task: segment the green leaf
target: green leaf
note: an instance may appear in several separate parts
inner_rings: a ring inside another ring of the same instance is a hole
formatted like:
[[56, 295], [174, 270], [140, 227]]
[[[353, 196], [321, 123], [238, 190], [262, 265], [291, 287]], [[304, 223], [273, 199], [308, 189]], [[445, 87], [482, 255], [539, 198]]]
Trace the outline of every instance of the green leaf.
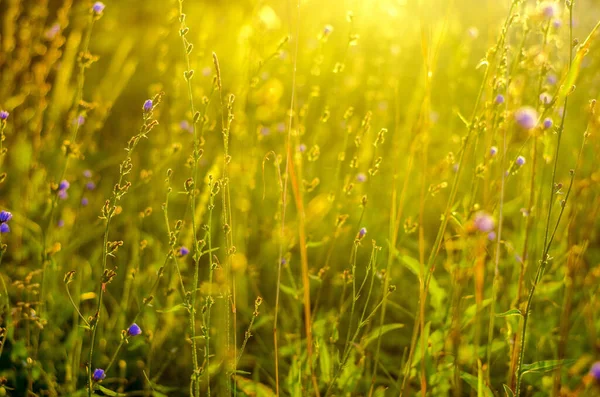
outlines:
[[261, 383], [239, 376], [233, 376], [240, 390], [245, 394], [249, 396], [262, 397], [274, 397], [275, 395], [272, 389], [265, 385]]
[[331, 370], [332, 366], [331, 361], [331, 357], [327, 343], [323, 339], [319, 338], [319, 367], [321, 372], [319, 377], [326, 383], [330, 382], [331, 377]]
[[506, 397], [514, 397], [514, 393], [513, 392], [508, 385], [504, 384], [503, 383], [503, 387], [506, 394]]
[[515, 316], [515, 315], [522, 316], [522, 313], [517, 309], [511, 309], [503, 313], [500, 313], [496, 314], [496, 317], [500, 317]]
[[179, 304], [177, 305], [165, 310], [156, 310], [156, 312], [161, 313], [169, 313], [177, 311], [181, 309], [185, 309], [187, 307], [183, 304]]
[[378, 327], [369, 333], [369, 334], [365, 339], [364, 347], [366, 347], [372, 342], [378, 338], [380, 333], [382, 335], [394, 330], [399, 329], [404, 327], [404, 324], [396, 323], [394, 324], [386, 324], [380, 327]]
[[96, 384], [96, 388], [103, 392], [105, 395], [110, 396], [126, 396], [126, 394], [116, 392], [109, 389], [99, 384]]
[[531, 372], [545, 372], [550, 371], [559, 367], [569, 365], [577, 361], [573, 359], [565, 359], [563, 360], [551, 360], [539, 361], [534, 363], [522, 365], [521, 372], [522, 375]]

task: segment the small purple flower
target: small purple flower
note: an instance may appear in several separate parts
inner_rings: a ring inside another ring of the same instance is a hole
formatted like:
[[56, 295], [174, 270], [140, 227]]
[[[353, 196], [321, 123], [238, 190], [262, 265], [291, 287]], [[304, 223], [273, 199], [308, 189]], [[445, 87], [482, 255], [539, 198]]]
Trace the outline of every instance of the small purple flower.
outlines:
[[356, 178], [358, 182], [365, 182], [367, 179], [367, 177], [365, 173], [360, 172], [360, 173], [357, 174]]
[[92, 375], [92, 377], [93, 381], [98, 382], [102, 381], [106, 376], [105, 371], [102, 369], [99, 368], [95, 369]]
[[306, 145], [302, 143], [298, 146], [298, 150], [300, 153], [304, 153], [305, 152], [307, 147], [306, 146]]
[[368, 230], [364, 227], [360, 229], [358, 234], [358, 238], [361, 239], [366, 235], [367, 231]]
[[189, 253], [189, 249], [187, 247], [183, 246], [182, 245], [179, 249], [179, 252], [180, 256], [184, 256], [188, 254]]
[[207, 66], [203, 68], [202, 72], [203, 76], [207, 77], [211, 75], [211, 73], [212, 69], [209, 67]]
[[286, 258], [281, 258], [281, 263], [282, 265], [286, 265], [287, 263], [287, 262]]
[[62, 180], [59, 185], [59, 190], [66, 190], [70, 187], [70, 183], [66, 180]]
[[85, 197], [83, 197], [81, 201], [81, 205], [85, 207], [86, 206], [89, 204], [89, 200]]
[[3, 233], [8, 233], [10, 230], [10, 228], [7, 223], [1, 223], [0, 226], [0, 233], [5, 234]]
[[65, 190], [62, 189], [57, 192], [58, 196], [61, 200], [65, 200], [68, 196], [68, 194], [66, 190]]
[[95, 2], [93, 6], [92, 7], [93, 12], [98, 15], [102, 13], [105, 7], [105, 5], [101, 2]]
[[87, 178], [91, 178], [92, 174], [93, 173], [89, 170], [84, 170], [83, 175], [83, 176]]
[[2, 210], [4, 211], [0, 211], [0, 223], [4, 223], [10, 221], [12, 218], [12, 213]]
[[51, 40], [55, 38], [56, 36], [60, 31], [60, 24], [58, 23], [54, 23], [45, 33], [45, 37], [49, 40]]
[[180, 123], [180, 128], [185, 131], [187, 131], [191, 133], [193, 133], [193, 128], [191, 124], [186, 120], [182, 120]]
[[491, 147], [489, 152], [491, 157], [492, 157], [496, 156], [498, 152], [498, 148], [495, 146], [493, 146]]
[[552, 85], [556, 84], [557, 83], [557, 79], [556, 75], [552, 74], [551, 74], [547, 76], [547, 82]]
[[492, 232], [489, 232], [487, 238], [488, 236], [488, 240], [493, 241], [495, 240], [497, 236], [495, 232], [494, 231], [490, 231]]
[[543, 15], [544, 16], [549, 19], [554, 17], [558, 12], [558, 9], [556, 3], [546, 1], [548, 2], [545, 2], [541, 3], [541, 11]]
[[0, 113], [0, 120], [6, 120], [9, 116], [9, 112], [5, 111], [6, 110], [1, 110]]
[[522, 156], [518, 156], [515, 162], [518, 166], [523, 166], [526, 162], [525, 158]]
[[85, 117], [83, 115], [79, 115], [81, 116], [78, 116], [77, 121], [78, 125], [81, 126], [85, 123]]
[[323, 34], [326, 35], [330, 34], [333, 30], [334, 29], [332, 25], [326, 24], [323, 30]]
[[596, 380], [600, 380], [600, 361], [596, 361], [591, 367], [589, 372], [592, 377]]
[[552, 24], [555, 29], [557, 29], [561, 27], [562, 23], [560, 19], [555, 19]]
[[143, 107], [144, 112], [148, 112], [152, 110], [153, 106], [153, 101], [150, 99], [149, 99], [144, 102]]
[[141, 334], [142, 332], [141, 328], [135, 323], [134, 323], [128, 328], [127, 333], [130, 336], [137, 336]]
[[503, 95], [502, 94], [498, 94], [495, 99], [495, 103], [498, 104], [500, 104], [504, 103], [505, 99]]
[[552, 119], [551, 118], [547, 118], [543, 121], [543, 125], [544, 129], [548, 129], [552, 127], [553, 123]]
[[89, 190], [94, 190], [96, 186], [94, 182], [90, 181], [86, 183], [86, 189]]
[[474, 223], [475, 228], [480, 231], [488, 233], [494, 230], [495, 224], [494, 218], [489, 214], [485, 212], [481, 211], [475, 214]]
[[518, 125], [524, 129], [529, 130], [535, 127], [538, 118], [538, 114], [536, 110], [530, 107], [523, 107], [516, 111], [515, 115], [515, 119]]
[[264, 126], [260, 128], [260, 131], [261, 135], [266, 136], [268, 136], [270, 133], [270, 128], [265, 126]]
[[65, 221], [61, 219], [59, 221], [58, 219], [57, 226], [58, 227], [60, 228], [64, 227]]

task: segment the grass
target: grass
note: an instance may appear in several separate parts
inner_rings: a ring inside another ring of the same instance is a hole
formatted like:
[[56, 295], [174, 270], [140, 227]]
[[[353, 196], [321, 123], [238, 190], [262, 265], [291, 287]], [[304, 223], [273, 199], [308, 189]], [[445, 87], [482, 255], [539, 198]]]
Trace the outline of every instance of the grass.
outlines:
[[175, 0], [133, 3], [12, 0], [0, 3], [0, 233], [0, 395], [21, 396], [482, 396], [596, 396], [600, 391], [600, 365], [598, 333], [599, 224], [598, 89], [600, 7], [593, 1], [477, 0], [270, 1], [198, 2]]

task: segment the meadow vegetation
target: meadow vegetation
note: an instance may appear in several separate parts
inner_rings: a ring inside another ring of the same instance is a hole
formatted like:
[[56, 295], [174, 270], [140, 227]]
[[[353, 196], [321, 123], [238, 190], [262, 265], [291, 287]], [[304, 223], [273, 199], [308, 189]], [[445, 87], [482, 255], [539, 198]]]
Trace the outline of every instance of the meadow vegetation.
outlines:
[[598, 290], [600, 283], [600, 116], [595, 102], [600, 90], [600, 6], [596, 0], [165, 0], [92, 2], [87, 0], [0, 0], [0, 396], [496, 396], [600, 396], [600, 327]]

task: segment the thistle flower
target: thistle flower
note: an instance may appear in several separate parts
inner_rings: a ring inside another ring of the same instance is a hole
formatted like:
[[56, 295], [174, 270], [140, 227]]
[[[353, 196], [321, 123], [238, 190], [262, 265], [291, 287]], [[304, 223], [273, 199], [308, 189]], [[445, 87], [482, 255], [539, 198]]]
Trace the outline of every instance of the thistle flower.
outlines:
[[189, 254], [189, 249], [187, 247], [183, 246], [181, 246], [178, 251], [180, 256], [184, 256], [188, 254]]
[[127, 335], [130, 336], [136, 336], [141, 334], [142, 332], [141, 328], [135, 323], [131, 324], [127, 331]]
[[543, 121], [543, 125], [544, 129], [548, 129], [552, 127], [553, 123], [552, 119], [551, 118], [547, 118]]
[[595, 380], [600, 381], [600, 361], [596, 361], [591, 367], [589, 372], [590, 374]]
[[523, 166], [526, 162], [525, 158], [522, 156], [518, 156], [515, 162], [518, 166]]
[[93, 6], [92, 5], [92, 10], [94, 14], [99, 15], [102, 13], [105, 7], [104, 3], [100, 2], [95, 2]]
[[144, 102], [143, 107], [144, 112], [148, 112], [152, 110], [153, 105], [153, 101], [150, 99], [149, 99]]
[[0, 113], [0, 120], [6, 120], [9, 116], [9, 112], [5, 111], [6, 110], [1, 110]]
[[538, 114], [536, 110], [530, 107], [523, 107], [516, 111], [515, 115], [515, 119], [518, 125], [525, 130], [529, 130], [535, 127], [538, 118]]
[[498, 152], [498, 148], [495, 146], [493, 146], [491, 147], [489, 152], [491, 157], [492, 157], [496, 156]]
[[2, 210], [4, 211], [0, 211], [0, 223], [5, 223], [12, 219], [12, 213]]
[[3, 233], [8, 233], [10, 230], [10, 228], [7, 223], [1, 223], [0, 226], [0, 233], [5, 234]]
[[502, 94], [498, 94], [495, 99], [495, 103], [498, 104], [500, 104], [504, 103], [505, 99], [503, 95]]
[[495, 224], [494, 218], [489, 214], [485, 212], [481, 211], [477, 213], [476, 212], [474, 220], [474, 225], [476, 229], [482, 232], [488, 233], [494, 230]]
[[105, 371], [102, 369], [99, 368], [95, 369], [92, 375], [92, 377], [93, 381], [98, 382], [102, 381], [106, 376]]

